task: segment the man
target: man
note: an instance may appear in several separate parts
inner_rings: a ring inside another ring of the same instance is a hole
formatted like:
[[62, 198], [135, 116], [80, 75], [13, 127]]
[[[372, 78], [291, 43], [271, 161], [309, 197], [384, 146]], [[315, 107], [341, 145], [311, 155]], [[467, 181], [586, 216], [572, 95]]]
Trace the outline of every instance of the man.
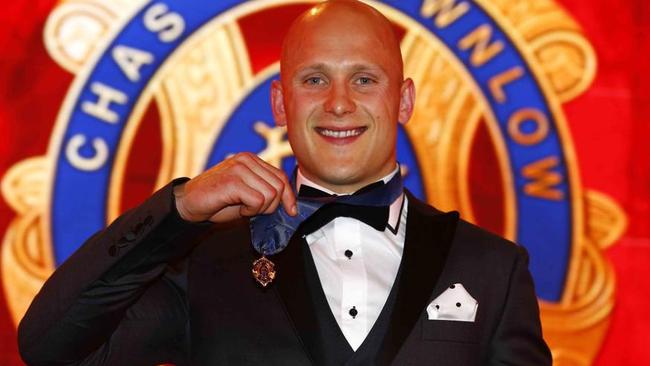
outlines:
[[[399, 45], [386, 18], [365, 4], [349, 1], [334, 1], [315, 6], [297, 19], [284, 41], [281, 63], [281, 80], [272, 83], [272, 106], [277, 125], [285, 126], [299, 166], [294, 181], [252, 154], [237, 154], [191, 180], [176, 180], [89, 240], [53, 274], [34, 301], [19, 328], [20, 353], [28, 364], [152, 365], [169, 362], [181, 365], [431, 365], [549, 365], [551, 355], [542, 338], [537, 304], [524, 250], [459, 219], [456, 213], [441, 213], [400, 190], [383, 207], [383, 224], [378, 228], [342, 212], [308, 231], [305, 227], [334, 206], [392, 188], [400, 180], [396, 156], [397, 121], [405, 124], [411, 116], [415, 95], [413, 81], [403, 78]], [[251, 262], [260, 256], [251, 247], [250, 224], [285, 211], [288, 222], [305, 214], [303, 202], [320, 202], [301, 192], [315, 189], [341, 195], [302, 222], [284, 250], [268, 257], [276, 264], [277, 277], [265, 288], [251, 278]], [[365, 205], [350, 204], [344, 211], [366, 211]]]

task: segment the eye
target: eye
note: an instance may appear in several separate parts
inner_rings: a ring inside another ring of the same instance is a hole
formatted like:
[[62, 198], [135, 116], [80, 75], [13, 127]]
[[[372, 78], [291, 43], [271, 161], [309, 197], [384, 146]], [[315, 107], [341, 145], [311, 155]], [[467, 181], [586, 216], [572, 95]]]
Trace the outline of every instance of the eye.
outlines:
[[324, 80], [320, 77], [316, 76], [312, 77], [310, 77], [305, 80], [305, 84], [310, 85], [320, 85], [324, 84]]
[[373, 83], [375, 81], [369, 77], [364, 76], [360, 76], [362, 77], [357, 78], [356, 83], [362, 85], [368, 85]]

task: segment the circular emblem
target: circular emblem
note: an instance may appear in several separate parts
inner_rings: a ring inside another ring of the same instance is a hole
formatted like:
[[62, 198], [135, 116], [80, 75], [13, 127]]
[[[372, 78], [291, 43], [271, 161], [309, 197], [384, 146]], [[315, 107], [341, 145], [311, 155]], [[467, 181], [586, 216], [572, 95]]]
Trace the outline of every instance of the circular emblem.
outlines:
[[[577, 162], [560, 104], [584, 92], [595, 74], [595, 54], [573, 20], [552, 2], [520, 1], [513, 7], [510, 0], [369, 1], [393, 22], [404, 54], [405, 74], [413, 78], [418, 94], [413, 119], [398, 132], [398, 154], [406, 187], [419, 197], [444, 210], [458, 209], [462, 216], [525, 246], [531, 254], [530, 266], [541, 303], [544, 331], [557, 365], [589, 365], [594, 358], [606, 329], [613, 300], [614, 278], [600, 251], [619, 238], [627, 222], [621, 209], [609, 198], [580, 185]], [[134, 165], [155, 175], [154, 183], [144, 196], [178, 176], [193, 176], [238, 151], [253, 151], [274, 165], [290, 171], [295, 163], [284, 129], [274, 126], [269, 104], [269, 83], [278, 76], [279, 41], [292, 18], [310, 6], [312, 2], [283, 0], [261, 1], [117, 1], [109, 6], [94, 0], [64, 2], [49, 16], [44, 38], [52, 58], [76, 76], [60, 112], [47, 155], [28, 159], [14, 166], [3, 179], [4, 197], [18, 214], [5, 235], [2, 257], [3, 274], [14, 319], [19, 319], [47, 276], [91, 235], [119, 215], [134, 183], [128, 179]]]

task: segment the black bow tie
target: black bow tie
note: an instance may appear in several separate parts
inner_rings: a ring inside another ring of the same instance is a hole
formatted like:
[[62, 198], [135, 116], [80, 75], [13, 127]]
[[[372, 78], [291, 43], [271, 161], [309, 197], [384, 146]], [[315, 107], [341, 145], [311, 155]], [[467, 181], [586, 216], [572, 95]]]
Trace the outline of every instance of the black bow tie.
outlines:
[[[339, 203], [335, 201], [327, 203], [321, 207], [312, 215], [300, 225], [300, 231], [305, 235], [312, 233], [319, 229], [334, 219], [340, 217], [350, 217], [361, 221], [379, 231], [384, 231], [387, 225], [389, 213], [389, 206], [367, 206]], [[319, 197], [336, 197], [320, 190], [306, 185], [301, 185], [298, 195], [298, 200], [302, 197], [308, 197], [312, 198]], [[363, 193], [370, 189], [383, 185], [384, 183], [380, 181], [365, 187], [354, 193], [355, 194]]]

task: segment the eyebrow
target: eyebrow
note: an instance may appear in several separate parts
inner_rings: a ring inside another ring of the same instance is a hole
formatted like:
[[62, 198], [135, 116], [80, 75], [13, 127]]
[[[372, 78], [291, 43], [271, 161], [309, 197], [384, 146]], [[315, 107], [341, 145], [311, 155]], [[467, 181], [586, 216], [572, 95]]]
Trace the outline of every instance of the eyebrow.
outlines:
[[[362, 72], [366, 71], [370, 72], [375, 71], [381, 71], [382, 73], [387, 75], [386, 70], [379, 65], [374, 64], [368, 65], [369, 64], [356, 63], [358, 64], [353, 64], [348, 67], [355, 72]], [[327, 64], [323, 63], [317, 63], [305, 67], [298, 70], [297, 74], [302, 74], [310, 72], [316, 72], [320, 71], [322, 72], [327, 71], [331, 68]]]

